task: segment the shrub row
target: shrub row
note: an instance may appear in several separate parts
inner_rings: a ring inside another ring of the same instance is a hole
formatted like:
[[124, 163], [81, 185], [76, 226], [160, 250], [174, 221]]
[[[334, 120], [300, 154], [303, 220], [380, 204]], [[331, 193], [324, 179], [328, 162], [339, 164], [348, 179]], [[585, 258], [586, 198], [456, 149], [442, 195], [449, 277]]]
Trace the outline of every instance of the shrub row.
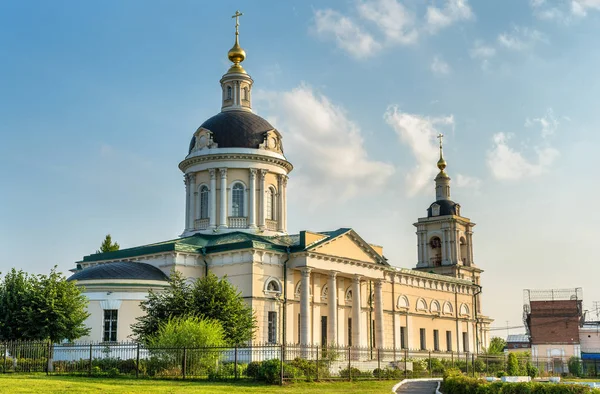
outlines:
[[545, 383], [532, 382], [526, 383], [509, 383], [495, 382], [491, 383], [476, 379], [462, 376], [450, 376], [445, 378], [441, 386], [441, 391], [446, 394], [579, 394], [592, 393], [599, 394], [600, 390], [596, 390], [584, 385]]

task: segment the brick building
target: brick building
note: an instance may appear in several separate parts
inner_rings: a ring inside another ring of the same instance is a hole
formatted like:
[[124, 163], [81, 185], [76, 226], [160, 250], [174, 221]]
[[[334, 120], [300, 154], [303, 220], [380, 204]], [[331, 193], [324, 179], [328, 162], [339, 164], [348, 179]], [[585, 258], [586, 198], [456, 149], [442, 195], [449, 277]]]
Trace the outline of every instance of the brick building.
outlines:
[[579, 330], [582, 320], [582, 288], [574, 289], [524, 290], [524, 319], [531, 341], [531, 351], [533, 357], [546, 358], [555, 364], [553, 367], [555, 371], [561, 369], [566, 372], [566, 361], [571, 356], [581, 357]]

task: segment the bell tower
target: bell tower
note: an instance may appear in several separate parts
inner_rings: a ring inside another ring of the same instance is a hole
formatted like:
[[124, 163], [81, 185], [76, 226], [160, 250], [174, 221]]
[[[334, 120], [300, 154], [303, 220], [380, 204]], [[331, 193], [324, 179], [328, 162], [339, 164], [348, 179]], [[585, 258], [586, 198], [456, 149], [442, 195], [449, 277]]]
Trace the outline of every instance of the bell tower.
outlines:
[[481, 271], [474, 263], [473, 250], [473, 228], [475, 224], [461, 214], [461, 205], [451, 200], [450, 187], [451, 179], [445, 170], [447, 165], [443, 155], [443, 134], [438, 134], [440, 155], [437, 164], [439, 172], [435, 178], [435, 185], [436, 201], [431, 204], [427, 210], [427, 217], [420, 218], [414, 225], [417, 229], [418, 261], [415, 269], [428, 272], [450, 276], [461, 279], [471, 280], [478, 285]]

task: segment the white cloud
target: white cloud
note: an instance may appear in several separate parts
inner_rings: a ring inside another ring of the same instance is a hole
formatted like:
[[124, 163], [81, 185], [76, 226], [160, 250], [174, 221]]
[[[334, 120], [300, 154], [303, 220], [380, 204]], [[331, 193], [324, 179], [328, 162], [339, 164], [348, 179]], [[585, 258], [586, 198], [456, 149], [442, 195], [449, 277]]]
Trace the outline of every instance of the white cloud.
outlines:
[[533, 160], [529, 160], [524, 157], [522, 153], [510, 147], [508, 143], [513, 135], [500, 132], [493, 135], [493, 148], [488, 152], [487, 161], [490, 168], [495, 178], [505, 180], [517, 180], [537, 176], [543, 173], [555, 160], [559, 155], [559, 151], [551, 147], [539, 148], [534, 148], [536, 158]]
[[430, 5], [427, 9], [425, 20], [429, 31], [434, 33], [441, 29], [445, 28], [459, 21], [472, 19], [474, 16], [467, 0], [448, 0], [443, 8], [438, 8]]
[[326, 97], [305, 84], [290, 91], [280, 92], [257, 91], [254, 96], [259, 105], [265, 104], [269, 119], [283, 134], [287, 157], [294, 161], [295, 169], [294, 183], [289, 186], [304, 191], [303, 197], [313, 205], [336, 199], [345, 200], [363, 194], [375, 194], [381, 190], [395, 170], [391, 164], [371, 159], [365, 149], [363, 136], [359, 126], [352, 121], [342, 107], [334, 104]]
[[446, 75], [450, 73], [451, 69], [449, 65], [443, 60], [437, 56], [434, 58], [430, 67], [433, 73], [439, 75]]
[[474, 44], [470, 51], [470, 56], [475, 59], [481, 60], [481, 67], [485, 70], [489, 68], [489, 60], [496, 55], [496, 49], [493, 47], [486, 44], [482, 40], [477, 40]]
[[542, 137], [545, 138], [554, 134], [558, 128], [559, 122], [556, 118], [552, 109], [548, 108], [545, 116], [538, 118], [532, 118], [534, 119], [527, 118], [525, 122], [525, 126], [528, 127], [534, 126], [536, 123], [542, 127], [540, 132]]
[[504, 47], [511, 50], [520, 51], [531, 48], [539, 42], [547, 42], [547, 41], [543, 34], [537, 30], [524, 27], [514, 26], [512, 31], [499, 34], [498, 39], [499, 44]]
[[[548, 138], [557, 131], [559, 124], [551, 108], [549, 108], [544, 116], [540, 118], [526, 119], [525, 126], [530, 128], [536, 124], [540, 126], [541, 145], [533, 146], [531, 150], [533, 151], [532, 158], [525, 157], [524, 152], [516, 149], [510, 146], [510, 140], [514, 138], [514, 134], [501, 132], [494, 134], [492, 149], [488, 151], [487, 158], [487, 162], [495, 178], [506, 180], [516, 180], [538, 176], [545, 172], [554, 162], [560, 155], [559, 151], [549, 144]], [[528, 149], [527, 143], [522, 144], [523, 149]]]
[[365, 31], [352, 20], [333, 10], [328, 9], [326, 10], [317, 10], [315, 14], [315, 29], [318, 34], [323, 37], [334, 37], [337, 45], [351, 55], [357, 58], [361, 58], [371, 56], [381, 48], [381, 44], [375, 40], [373, 36]]
[[474, 177], [469, 176], [458, 173], [456, 176], [456, 185], [458, 188], [465, 189], [470, 189], [476, 192], [479, 191], [482, 182], [481, 179]]
[[352, 15], [346, 15], [331, 9], [320, 9], [315, 11], [314, 31], [318, 36], [335, 41], [338, 47], [356, 58], [364, 58], [372, 56], [380, 52], [384, 48], [399, 45], [410, 45], [417, 42], [422, 33], [435, 34], [440, 30], [461, 21], [473, 19], [474, 15], [467, 0], [445, 0], [443, 7], [429, 6], [422, 17], [418, 16], [398, 0], [357, 0], [355, 9], [352, 10]]
[[360, 2], [357, 8], [359, 16], [363, 19], [368, 21], [374, 23], [381, 32], [390, 43], [411, 44], [415, 42], [418, 37], [418, 33], [414, 26], [415, 24], [415, 18], [414, 14], [407, 10], [402, 3], [395, 0], [380, 0], [372, 1]]
[[401, 142], [409, 147], [416, 160], [416, 166], [407, 174], [406, 179], [408, 194], [412, 196], [420, 191], [431, 182], [437, 171], [435, 164], [437, 162], [439, 150], [436, 138], [440, 131], [441, 127], [454, 127], [454, 119], [452, 115], [444, 117], [437, 117], [433, 118], [420, 115], [400, 112], [397, 107], [390, 107], [384, 115], [386, 122], [393, 127]]
[[552, 20], [567, 24], [576, 18], [585, 17], [590, 10], [600, 10], [600, 0], [531, 0], [530, 3], [534, 16], [539, 19], [544, 20]]

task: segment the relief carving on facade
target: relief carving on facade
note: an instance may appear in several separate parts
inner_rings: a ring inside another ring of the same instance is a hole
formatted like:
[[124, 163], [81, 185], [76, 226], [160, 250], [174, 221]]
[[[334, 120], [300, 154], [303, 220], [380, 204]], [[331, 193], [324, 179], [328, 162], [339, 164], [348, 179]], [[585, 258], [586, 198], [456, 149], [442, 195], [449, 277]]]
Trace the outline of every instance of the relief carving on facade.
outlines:
[[281, 140], [281, 135], [277, 130], [273, 129], [274, 130], [267, 131], [264, 135], [264, 142], [259, 145], [259, 149], [269, 150], [277, 152], [283, 154], [283, 148]]
[[203, 128], [199, 128], [195, 134], [196, 142], [194, 150], [201, 150], [205, 148], [209, 148], [210, 149], [219, 147], [218, 145], [213, 139], [213, 133], [209, 130]]

